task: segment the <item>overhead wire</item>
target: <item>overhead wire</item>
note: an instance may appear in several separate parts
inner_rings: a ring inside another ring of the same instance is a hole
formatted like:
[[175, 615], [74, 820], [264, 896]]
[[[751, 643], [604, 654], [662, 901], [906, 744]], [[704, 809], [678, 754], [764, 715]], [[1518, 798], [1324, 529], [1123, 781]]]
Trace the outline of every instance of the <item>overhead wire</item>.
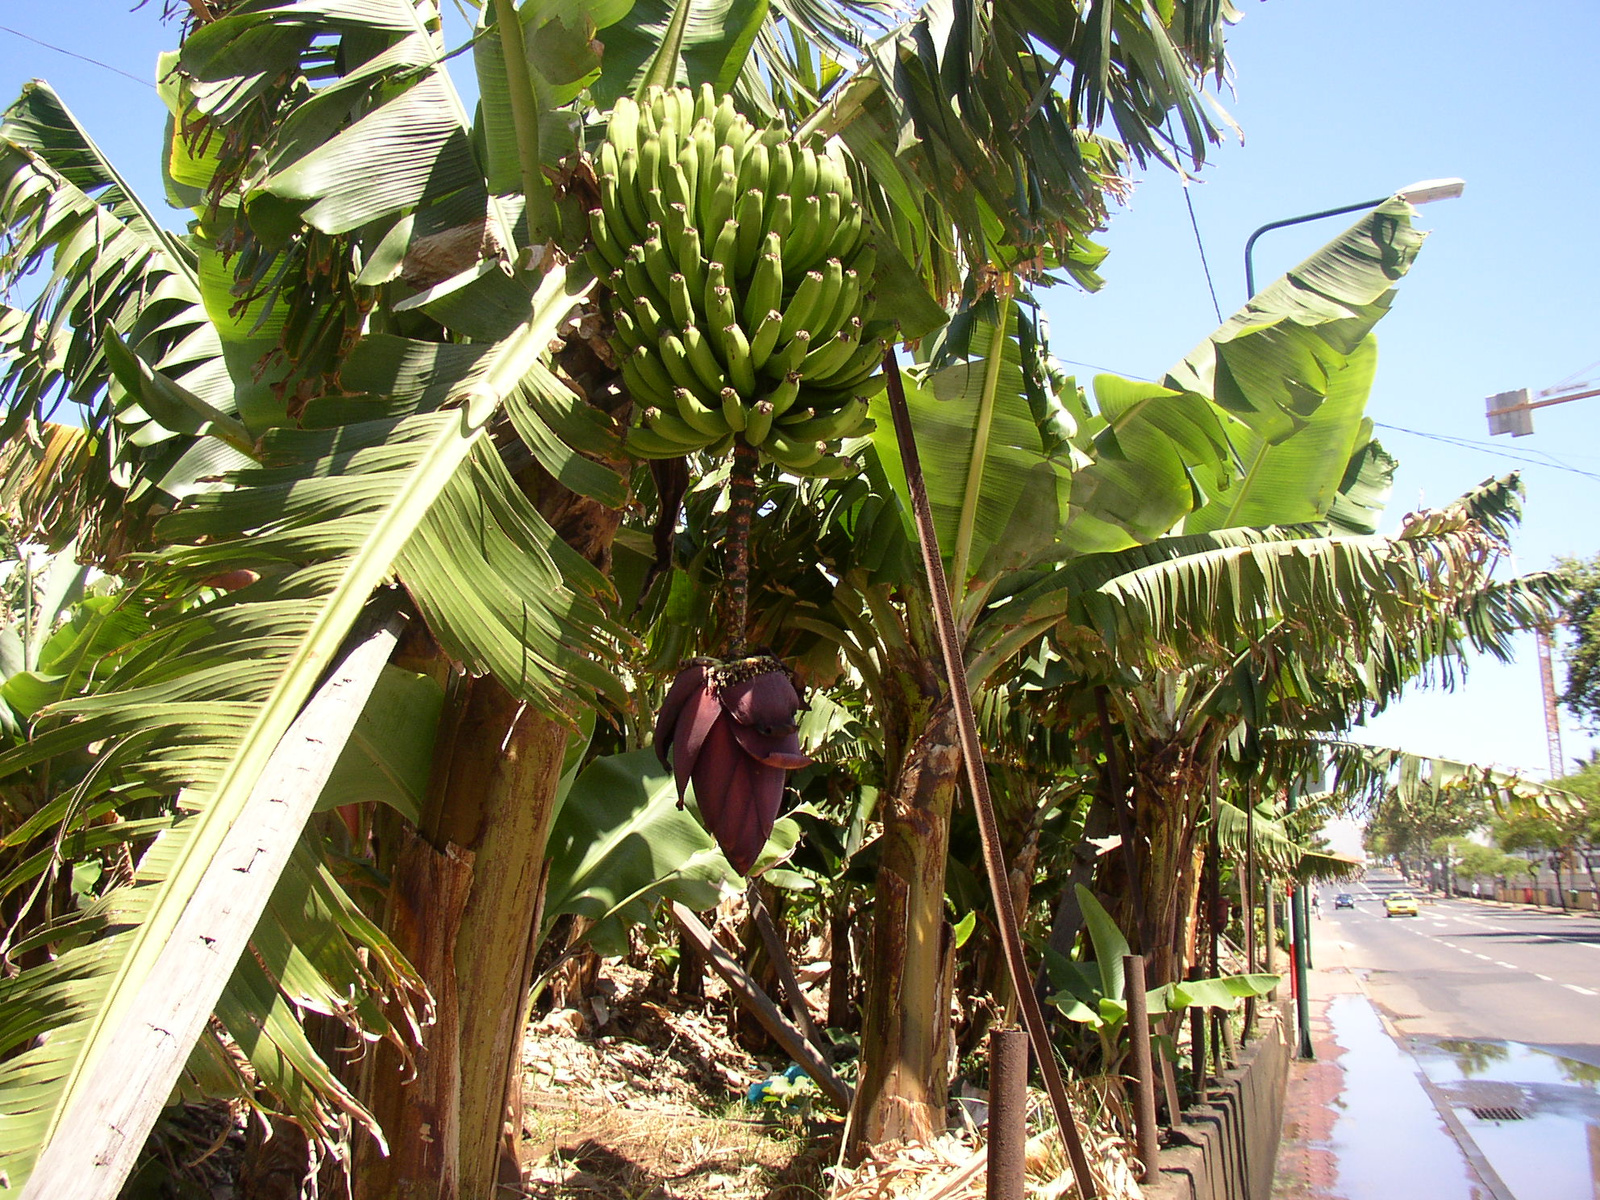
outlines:
[[1538, 458], [1512, 452], [1499, 447], [1489, 446], [1475, 440], [1431, 433], [1375, 421], [1376, 427], [1390, 430], [1510, 460], [1567, 472], [1600, 481], [1600, 473], [1584, 470], [1561, 461], [1543, 451], [1539, 451], [1545, 458]]
[[50, 50], [85, 62], [122, 76], [153, 90], [157, 90], [155, 84], [146, 79], [118, 67], [48, 42], [5, 25], [0, 25], [0, 32], [5, 32]]

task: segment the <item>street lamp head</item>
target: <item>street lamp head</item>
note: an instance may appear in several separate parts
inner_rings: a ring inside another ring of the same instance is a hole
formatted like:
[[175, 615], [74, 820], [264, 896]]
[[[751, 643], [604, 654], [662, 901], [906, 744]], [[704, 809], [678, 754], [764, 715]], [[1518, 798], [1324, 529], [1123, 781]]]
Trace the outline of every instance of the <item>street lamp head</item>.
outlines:
[[1445, 178], [1420, 181], [1399, 189], [1396, 195], [1413, 205], [1419, 205], [1446, 199], [1458, 198], [1463, 194], [1465, 185], [1464, 180], [1457, 178]]

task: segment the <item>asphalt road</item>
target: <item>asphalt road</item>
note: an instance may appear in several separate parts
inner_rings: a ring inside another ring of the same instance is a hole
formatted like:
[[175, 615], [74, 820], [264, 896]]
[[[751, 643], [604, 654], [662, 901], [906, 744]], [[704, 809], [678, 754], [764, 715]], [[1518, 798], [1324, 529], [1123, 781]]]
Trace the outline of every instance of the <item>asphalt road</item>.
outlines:
[[[1371, 870], [1366, 882], [1323, 888], [1321, 918], [1312, 920], [1312, 963], [1317, 963], [1316, 946], [1330, 939], [1343, 944], [1342, 957], [1349, 966], [1366, 972], [1366, 988], [1404, 1034], [1449, 1038], [1500, 1039], [1550, 1047], [1573, 1058], [1600, 1065], [1600, 918], [1508, 908], [1466, 900], [1423, 902], [1419, 917], [1386, 917], [1381, 898], [1405, 887], [1397, 875]], [[1357, 899], [1354, 910], [1334, 910], [1333, 899], [1338, 890], [1348, 890]]]

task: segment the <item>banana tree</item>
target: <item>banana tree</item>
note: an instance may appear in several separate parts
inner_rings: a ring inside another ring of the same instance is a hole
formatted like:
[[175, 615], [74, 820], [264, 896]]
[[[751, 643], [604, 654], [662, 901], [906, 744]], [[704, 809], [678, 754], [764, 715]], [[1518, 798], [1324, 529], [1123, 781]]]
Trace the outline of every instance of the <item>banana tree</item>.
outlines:
[[[1298, 520], [1325, 515], [1371, 433], [1360, 412], [1372, 377], [1370, 331], [1419, 243], [1402, 202], [1393, 200], [1270, 287], [1155, 386], [1103, 376], [1095, 381], [1096, 408], [1047, 365], [1037, 326], [1004, 279], [993, 294], [959, 312], [911, 375], [909, 397], [969, 665], [969, 684], [977, 694], [1049, 631], [1072, 596], [1070, 568], [1057, 565], [1149, 542], [1227, 499], [1261, 510], [1277, 479], [1280, 505]], [[910, 580], [896, 580], [908, 603], [898, 611], [869, 561], [853, 562], [854, 544], [831, 565], [843, 581], [811, 628], [830, 628], [871, 687], [884, 730], [887, 805], [875, 920], [880, 961], [908, 964], [868, 993], [858, 1109], [849, 1129], [852, 1144], [927, 1133], [943, 1103], [943, 867], [959, 763], [931, 634]], [[861, 549], [867, 556], [905, 511], [903, 472], [882, 411], [868, 463], [880, 501], [851, 511]]]
[[[1176, 978], [1182, 964], [1176, 960], [1199, 889], [1196, 842], [1219, 768], [1246, 783], [1259, 773], [1263, 742], [1272, 750], [1272, 770], [1282, 779], [1319, 776], [1326, 762], [1315, 738], [1341, 735], [1366, 713], [1379, 709], [1417, 680], [1447, 674], [1473, 653], [1508, 654], [1510, 629], [1534, 620], [1553, 602], [1555, 581], [1546, 575], [1501, 584], [1490, 578], [1515, 511], [1516, 481], [1493, 481], [1438, 513], [1414, 514], [1396, 538], [1331, 534], [1327, 525], [1179, 535], [1119, 554], [1088, 556], [1059, 570], [1072, 598], [1053, 636], [1058, 704], [1065, 718], [1092, 708], [1076, 697], [1105, 688], [1099, 733], [1115, 742], [1128, 776], [1112, 804], [1129, 804], [1135, 861], [1106, 892], [1121, 896], [1123, 920], [1137, 920], [1162, 978]], [[1038, 603], [1025, 591], [1008, 603]]]
[[[1090, 279], [1097, 252], [1087, 243], [1121, 159], [1110, 142], [1080, 135], [1079, 114], [1110, 113], [1135, 158], [1154, 152], [1165, 117], [1176, 111], [1194, 158], [1216, 132], [1197, 94], [1201, 74], [1220, 70], [1223, 6], [1177, 3], [1156, 12], [925, 8], [892, 27], [887, 8], [794, 6], [560, 11], [496, 0], [473, 42], [482, 105], [472, 121], [449, 86], [436, 11], [428, 3], [247, 0], [196, 26], [163, 87], [173, 111], [165, 162], [170, 194], [200, 217], [191, 235], [167, 233], [42, 84], [10, 112], [4, 135], [4, 218], [24, 269], [49, 261], [53, 281], [33, 309], [3, 313], [12, 442], [63, 393], [80, 403], [87, 437], [48, 433], [51, 451], [76, 447], [87, 538], [108, 567], [138, 551], [141, 589], [163, 606], [164, 622], [96, 697], [41, 711], [38, 737], [5, 764], [13, 770], [92, 743], [108, 764], [71, 799], [78, 811], [129, 791], [183, 801], [149, 873], [102, 896], [108, 910], [137, 897], [136, 923], [109, 925], [77, 1007], [56, 1014], [48, 1051], [61, 1075], [14, 1057], [0, 1083], [38, 1085], [5, 1142], [15, 1183], [95, 1067], [102, 1030], [144, 974], [268, 757], [375, 588], [397, 575], [433, 641], [407, 659], [452, 681], [422, 835], [397, 862], [388, 924], [428, 976], [444, 1014], [419, 1083], [438, 1104], [402, 1106], [381, 1046], [361, 1094], [401, 1154], [357, 1178], [376, 1194], [395, 1183], [486, 1192], [495, 1164], [526, 957], [502, 952], [530, 927], [541, 853], [570, 727], [602, 696], [626, 704], [603, 665], [619, 635], [597, 605], [610, 591], [600, 573], [624, 496], [606, 404], [627, 404], [593, 323], [562, 324], [588, 285], [561, 264], [579, 246], [588, 192], [580, 113], [650, 83], [711, 82], [748, 109], [843, 135], [878, 183], [873, 210], [937, 294], [956, 280], [948, 246], [962, 245], [970, 261], [1043, 262]], [[335, 1084], [280, 1018], [277, 1078], [328, 1096]], [[536, 509], [505, 464], [531, 457]], [[68, 508], [35, 502], [34, 513], [64, 529]], [[23, 996], [46, 978], [25, 971], [7, 986]], [[455, 923], [417, 917], [435, 897]], [[546, 346], [565, 331], [558, 382]], [[881, 36], [860, 56], [859, 18]], [[241, 1020], [272, 994], [256, 983]], [[213, 597], [198, 591], [223, 578], [237, 589]], [[1054, 88], [1070, 63], [1070, 99]]]

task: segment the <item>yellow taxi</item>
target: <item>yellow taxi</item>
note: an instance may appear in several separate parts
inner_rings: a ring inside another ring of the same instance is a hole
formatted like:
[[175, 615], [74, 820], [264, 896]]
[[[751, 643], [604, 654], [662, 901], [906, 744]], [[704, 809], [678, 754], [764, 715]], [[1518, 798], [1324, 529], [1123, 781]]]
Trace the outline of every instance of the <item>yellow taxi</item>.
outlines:
[[1417, 900], [1412, 894], [1405, 892], [1396, 892], [1384, 898], [1384, 905], [1386, 912], [1386, 917], [1405, 916], [1410, 916], [1414, 917], [1419, 915], [1419, 908]]

